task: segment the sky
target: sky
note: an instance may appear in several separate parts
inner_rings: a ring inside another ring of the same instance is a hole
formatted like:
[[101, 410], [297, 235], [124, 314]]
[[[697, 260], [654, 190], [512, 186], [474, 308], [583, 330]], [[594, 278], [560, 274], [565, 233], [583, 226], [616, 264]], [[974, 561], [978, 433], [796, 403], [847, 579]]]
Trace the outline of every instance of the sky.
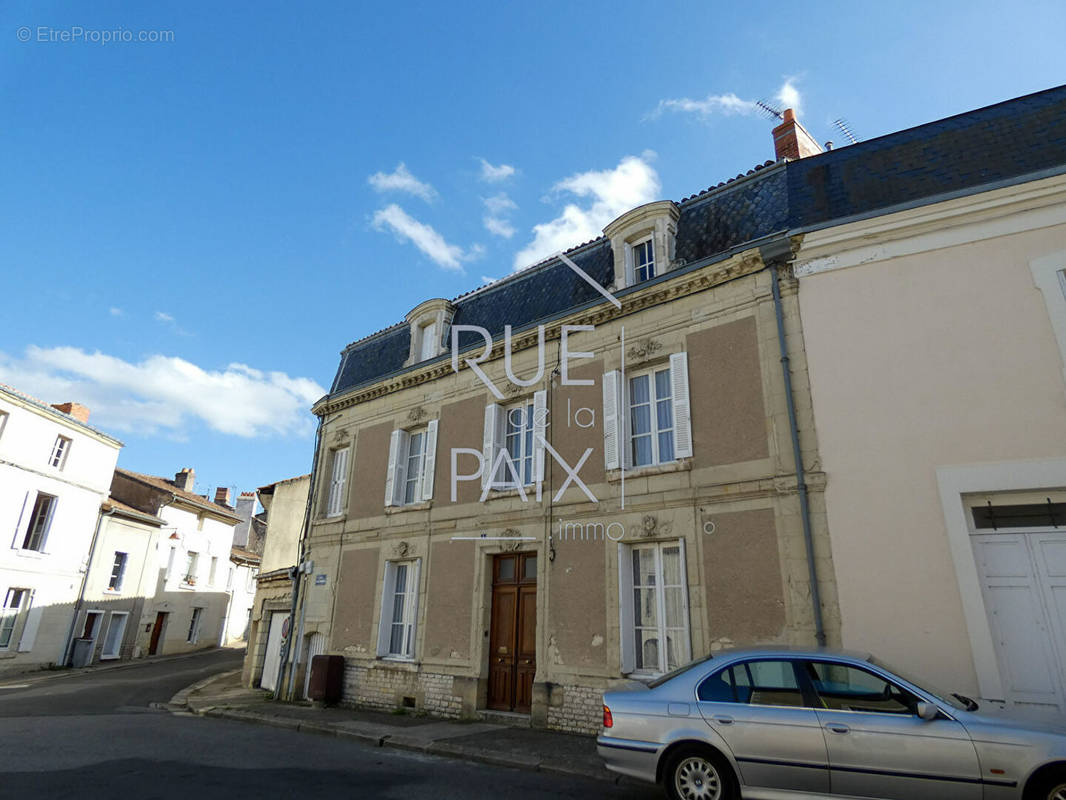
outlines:
[[310, 470], [315, 421], [309, 407], [329, 388], [344, 345], [403, 319], [410, 309], [429, 297], [451, 298], [598, 235], [611, 219], [644, 201], [684, 198], [773, 158], [770, 120], [754, 101], [793, 108], [816, 140], [847, 144], [833, 120], [843, 118], [858, 139], [867, 139], [1066, 82], [1066, 5], [1060, 2], [732, 3], [717, 2], [359, 3], [63, 3], [14, 1], [0, 6], [0, 300], [0, 381], [50, 402], [76, 401], [91, 407], [91, 423], [125, 442], [119, 466], [165, 476], [193, 466], [201, 494], [220, 486], [248, 490]]

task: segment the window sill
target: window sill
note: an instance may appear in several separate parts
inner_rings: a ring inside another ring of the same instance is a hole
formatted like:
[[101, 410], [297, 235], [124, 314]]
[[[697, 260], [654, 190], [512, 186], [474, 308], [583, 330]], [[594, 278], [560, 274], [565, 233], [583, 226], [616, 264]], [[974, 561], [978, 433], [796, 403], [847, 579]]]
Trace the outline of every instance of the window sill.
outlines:
[[[626, 479], [644, 477], [688, 471], [692, 469], [691, 459], [687, 458], [661, 464], [649, 465], [637, 468], [632, 468], [624, 470]], [[616, 484], [622, 480], [622, 470], [617, 469], [607, 471], [607, 482]]]
[[385, 513], [388, 515], [410, 511], [416, 511], [429, 510], [432, 506], [433, 500], [429, 500], [416, 503], [401, 505], [385, 506]]
[[523, 491], [527, 498], [536, 496], [536, 484], [532, 483], [523, 486], [521, 493], [518, 487], [496, 488], [490, 489], [486, 499], [490, 500], [505, 498], [521, 497]]
[[43, 558], [50, 554], [46, 553], [48, 552], [26, 549], [19, 547], [13, 547], [17, 556], [22, 557], [36, 559]]
[[119, 660], [120, 658], [119, 654], [111, 655], [107, 655], [101, 654], [99, 658], [100, 661], [108, 661]]
[[109, 589], [104, 589], [103, 594], [110, 596], [119, 596], [123, 593], [118, 589]]
[[401, 667], [411, 671], [417, 671], [418, 665], [413, 657], [391, 655], [387, 656], [379, 656], [376, 660], [391, 667], [394, 666]]
[[193, 591], [197, 591], [197, 587], [193, 584], [181, 583], [178, 587], [179, 590]]

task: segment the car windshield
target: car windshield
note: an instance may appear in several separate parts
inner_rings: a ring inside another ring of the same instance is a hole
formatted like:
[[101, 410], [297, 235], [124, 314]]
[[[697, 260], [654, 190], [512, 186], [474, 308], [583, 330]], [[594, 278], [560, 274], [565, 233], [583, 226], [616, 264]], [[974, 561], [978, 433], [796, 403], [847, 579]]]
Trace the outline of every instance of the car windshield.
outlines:
[[894, 674], [924, 691], [946, 705], [961, 711], [972, 711], [977, 710], [977, 703], [959, 694], [949, 693], [931, 685], [923, 679], [916, 679], [906, 673], [874, 657], [869, 658], [870, 663]]
[[708, 655], [695, 659], [671, 671], [660, 676], [647, 684], [649, 688], [655, 688], [696, 666], [710, 660], [714, 657], [708, 653]]

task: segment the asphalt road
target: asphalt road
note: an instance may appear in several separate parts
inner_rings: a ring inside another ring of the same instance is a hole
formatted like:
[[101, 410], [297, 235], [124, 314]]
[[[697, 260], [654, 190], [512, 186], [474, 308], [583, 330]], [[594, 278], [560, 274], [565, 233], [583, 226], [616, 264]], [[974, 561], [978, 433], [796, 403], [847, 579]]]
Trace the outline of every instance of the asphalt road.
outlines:
[[247, 798], [431, 798], [445, 800], [501, 795], [512, 798], [619, 798], [625, 800], [659, 800], [663, 795], [655, 788], [620, 787], [605, 783], [488, 766], [364, 745], [356, 742], [236, 722], [151, 710], [149, 703], [167, 701], [174, 693], [205, 676], [238, 667], [242, 653], [218, 651], [191, 657], [82, 674], [4, 680], [0, 688], [0, 798], [26, 798], [86, 800], [97, 798], [178, 798], [200, 800]]

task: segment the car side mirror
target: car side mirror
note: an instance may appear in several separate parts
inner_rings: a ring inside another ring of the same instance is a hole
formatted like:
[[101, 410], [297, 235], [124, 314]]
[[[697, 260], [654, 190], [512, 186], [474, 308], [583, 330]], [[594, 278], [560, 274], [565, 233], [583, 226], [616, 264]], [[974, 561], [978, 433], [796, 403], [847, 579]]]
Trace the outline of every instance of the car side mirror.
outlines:
[[920, 701], [917, 703], [916, 710], [917, 716], [924, 721], [931, 721], [935, 719], [939, 716], [939, 710], [936, 705], [924, 701]]

